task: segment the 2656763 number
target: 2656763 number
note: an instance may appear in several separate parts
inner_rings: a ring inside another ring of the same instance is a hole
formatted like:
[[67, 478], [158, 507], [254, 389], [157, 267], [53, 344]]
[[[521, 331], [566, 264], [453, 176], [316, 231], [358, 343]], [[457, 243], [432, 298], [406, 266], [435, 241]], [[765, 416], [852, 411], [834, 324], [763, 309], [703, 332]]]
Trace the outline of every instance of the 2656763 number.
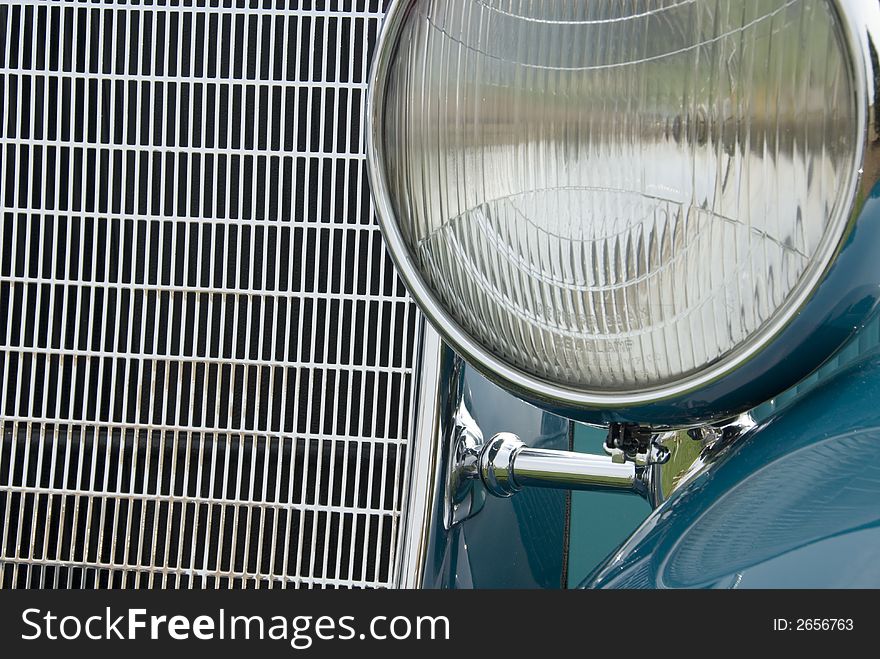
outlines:
[[853, 629], [853, 619], [840, 619], [808, 618], [806, 619], [797, 619], [795, 625], [796, 631], [849, 631]]

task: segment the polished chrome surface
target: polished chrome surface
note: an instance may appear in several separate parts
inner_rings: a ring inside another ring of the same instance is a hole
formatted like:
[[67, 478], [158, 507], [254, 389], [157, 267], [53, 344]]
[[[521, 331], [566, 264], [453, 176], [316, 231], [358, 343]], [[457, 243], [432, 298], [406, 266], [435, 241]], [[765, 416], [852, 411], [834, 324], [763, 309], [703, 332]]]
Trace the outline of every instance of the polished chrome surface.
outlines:
[[848, 238], [863, 200], [880, 178], [880, 158], [876, 149], [877, 123], [875, 114], [876, 80], [872, 53], [880, 33], [880, 12], [876, 3], [859, 0], [833, 0], [844, 30], [852, 62], [857, 99], [857, 131], [861, 137], [858, 156], [861, 167], [848, 185], [854, 190], [852, 208], [840, 219], [845, 227], [836, 243], [827, 245], [821, 257], [821, 267], [817, 267], [792, 300], [789, 310], [762, 329], [759, 337], [737, 352], [735, 357], [715, 364], [677, 383], [644, 391], [618, 392], [587, 391], [554, 383], [513, 367], [487, 350], [460, 327], [426, 284], [407, 253], [406, 244], [396, 223], [383, 167], [383, 154], [379, 131], [383, 121], [383, 101], [386, 90], [386, 74], [392, 59], [397, 38], [412, 0], [396, 0], [392, 3], [380, 40], [371, 76], [367, 110], [368, 122], [367, 148], [371, 185], [381, 223], [393, 257], [414, 296], [427, 316], [461, 354], [519, 393], [552, 409], [569, 413], [578, 406], [611, 409], [646, 404], [676, 396], [689, 395], [731, 373], [755, 357], [779, 335], [808, 303], [815, 289], [828, 273], [829, 266]]
[[[515, 434], [507, 432], [498, 433], [485, 443], [477, 443], [483, 434], [471, 431], [467, 450], [459, 453], [465, 457], [454, 468], [459, 475], [447, 485], [447, 499], [452, 502], [465, 496], [475, 497], [484, 491], [496, 497], [511, 497], [525, 487], [543, 487], [582, 490], [624, 489], [642, 492], [638, 476], [639, 470], [634, 462], [615, 462], [609, 457], [564, 451], [529, 447]], [[461, 515], [452, 522], [457, 523], [467, 516]]]
[[[671, 494], [722, 457], [735, 444], [749, 433], [756, 425], [750, 415], [744, 414], [730, 420], [686, 430], [655, 433], [644, 452], [629, 456], [618, 450], [610, 450], [607, 456], [528, 447], [515, 433], [500, 432], [482, 444], [482, 433], [476, 424], [468, 424], [457, 434], [466, 438], [452, 445], [464, 447], [452, 451], [450, 471], [456, 476], [447, 480], [446, 511], [454, 510], [453, 504], [478, 489], [497, 497], [511, 497], [525, 487], [541, 487], [578, 490], [628, 490], [639, 494], [655, 507], [667, 499]], [[470, 515], [452, 515], [453, 525]], [[475, 456], [478, 469], [473, 468]]]
[[[426, 323], [422, 345], [416, 425], [409, 468], [409, 487], [399, 542], [400, 559], [394, 585], [400, 588], [420, 588], [424, 586], [426, 575], [433, 572], [429, 557], [432, 542], [444, 523], [449, 528], [455, 515], [465, 516], [465, 509], [469, 510], [470, 501], [466, 487], [456, 481], [451, 466], [457, 461], [452, 457], [459, 454], [466, 465], [470, 462], [461, 451], [456, 451], [458, 440], [466, 437], [465, 428], [472, 430], [477, 426], [466, 419], [462, 381], [464, 364], [460, 357], [441, 341], [438, 333]], [[459, 498], [455, 500], [449, 495], [450, 487], [454, 487]], [[467, 466], [457, 472], [467, 471]]]
[[641, 472], [640, 478], [644, 486], [643, 494], [653, 506], [657, 507], [683, 486], [720, 459], [739, 441], [755, 428], [757, 424], [748, 412], [734, 418], [713, 424], [708, 424], [687, 430], [664, 432], [655, 436], [654, 445], [664, 450], [667, 456], [665, 460], [655, 460]]
[[584, 490], [627, 488], [635, 487], [636, 467], [633, 463], [616, 463], [604, 457], [578, 453], [540, 449], [524, 448], [517, 452], [512, 467], [512, 477], [518, 487], [532, 486], [555, 487]]
[[483, 507], [485, 500], [485, 490], [477, 484], [480, 471], [480, 452], [484, 443], [483, 433], [467, 408], [466, 402], [462, 398], [455, 416], [455, 424], [448, 457], [445, 511], [444, 524], [447, 529], [479, 512]]
[[444, 420], [438, 401], [448, 385], [440, 366], [444, 349], [438, 333], [423, 320], [421, 348], [418, 361], [417, 400], [412, 448], [408, 455], [408, 486], [403, 504], [403, 514], [397, 549], [398, 557], [393, 581], [394, 587], [411, 589], [421, 587], [425, 568], [424, 564], [429, 536], [432, 512], [439, 494], [438, 478], [440, 478]]
[[[409, 457], [418, 313], [397, 278], [374, 220], [367, 186], [363, 129], [368, 64], [383, 16], [378, 2], [285, 3], [188, 5], [33, 0], [0, 4], [0, 206], [0, 308], [6, 318], [0, 331], [0, 585], [24, 587], [380, 587], [393, 585], [404, 491], [418, 510], [420, 493], [407, 485], [407, 460], [421, 484], [427, 445]], [[433, 337], [423, 354], [437, 352]]]
[[607, 457], [566, 451], [530, 448], [513, 433], [499, 433], [490, 439], [482, 448], [480, 454], [480, 477], [487, 491], [494, 496], [508, 497], [528, 486], [586, 490], [623, 489], [637, 489], [637, 468], [633, 462], [618, 463]]
[[510, 497], [521, 489], [514, 478], [514, 461], [518, 452], [525, 448], [525, 444], [514, 433], [499, 433], [493, 437], [481, 448], [479, 460], [479, 475], [485, 487], [490, 494], [500, 497]]

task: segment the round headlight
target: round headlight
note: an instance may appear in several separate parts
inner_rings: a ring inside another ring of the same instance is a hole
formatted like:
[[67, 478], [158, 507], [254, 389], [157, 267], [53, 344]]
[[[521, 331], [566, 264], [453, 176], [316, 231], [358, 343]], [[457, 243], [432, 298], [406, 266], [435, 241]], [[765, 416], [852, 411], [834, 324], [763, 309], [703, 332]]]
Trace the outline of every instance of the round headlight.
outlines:
[[[761, 353], [800, 312], [822, 282], [852, 227], [866, 133], [863, 57], [833, 0], [668, 1], [598, 2], [491, 0], [419, 0], [395, 3], [388, 17], [373, 75], [369, 108], [371, 180], [386, 237], [410, 290], [446, 338], [467, 357], [530, 398], [559, 405], [612, 410], [626, 420], [629, 409], [673, 399], [725, 378]], [[722, 409], [704, 409], [704, 415], [728, 413], [747, 404], [729, 399]], [[675, 423], [675, 412], [660, 421]]]

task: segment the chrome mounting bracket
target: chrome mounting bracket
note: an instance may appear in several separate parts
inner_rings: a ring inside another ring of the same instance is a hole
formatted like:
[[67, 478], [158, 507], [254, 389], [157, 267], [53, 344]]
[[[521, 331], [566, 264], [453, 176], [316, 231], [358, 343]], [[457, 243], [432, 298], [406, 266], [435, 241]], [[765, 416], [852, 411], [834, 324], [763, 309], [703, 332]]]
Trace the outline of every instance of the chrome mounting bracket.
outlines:
[[654, 467], [668, 461], [671, 452], [657, 440], [656, 434], [634, 447], [617, 448], [609, 443], [605, 456], [529, 447], [514, 433], [501, 432], [485, 441], [477, 424], [462, 404], [458, 411], [447, 468], [446, 491], [446, 525], [447, 529], [476, 514], [484, 505], [486, 494], [504, 498], [512, 496], [525, 487], [538, 487], [577, 490], [633, 491], [649, 499]]

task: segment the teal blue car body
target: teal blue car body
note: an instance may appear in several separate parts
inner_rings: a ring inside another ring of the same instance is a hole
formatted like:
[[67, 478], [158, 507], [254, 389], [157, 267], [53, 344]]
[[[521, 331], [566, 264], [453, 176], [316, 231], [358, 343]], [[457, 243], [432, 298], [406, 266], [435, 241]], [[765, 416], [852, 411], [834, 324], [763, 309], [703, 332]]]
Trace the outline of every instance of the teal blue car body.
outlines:
[[[637, 494], [527, 489], [511, 499], [489, 499], [479, 513], [446, 532], [437, 511], [434, 522], [436, 531], [425, 586], [445, 588], [622, 587], [628, 588], [739, 587], [880, 587], [880, 338], [880, 322], [873, 321], [821, 369], [793, 389], [754, 410], [761, 423], [720, 460], [654, 510]], [[601, 430], [577, 425], [519, 401], [466, 367], [463, 374], [477, 420], [488, 434], [516, 425], [535, 446], [599, 452]]]
[[[760, 424], [735, 444], [730, 452], [653, 511], [638, 494], [526, 490], [511, 499], [490, 499], [478, 514], [446, 532], [437, 509], [429, 573], [424, 585], [443, 588], [545, 588], [582, 586], [590, 588], [880, 587], [880, 372], [880, 318], [873, 317], [831, 359], [796, 386], [751, 411]], [[486, 434], [515, 428], [531, 445], [600, 453], [603, 430], [576, 424], [520, 401], [466, 366], [460, 372], [469, 407]]]

